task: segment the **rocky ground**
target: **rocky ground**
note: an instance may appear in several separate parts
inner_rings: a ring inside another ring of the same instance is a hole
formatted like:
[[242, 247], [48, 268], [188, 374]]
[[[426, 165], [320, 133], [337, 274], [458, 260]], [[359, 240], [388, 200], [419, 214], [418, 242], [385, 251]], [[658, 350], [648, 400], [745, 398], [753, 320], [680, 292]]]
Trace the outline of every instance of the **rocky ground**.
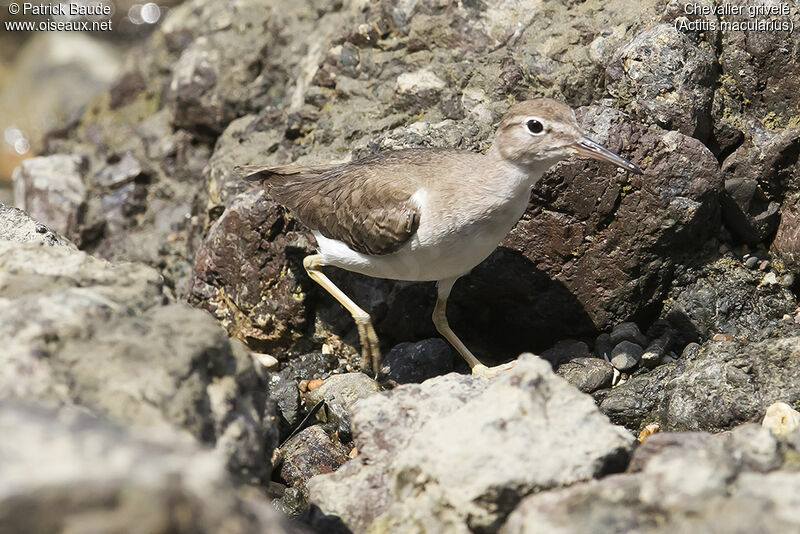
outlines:
[[[721, 22], [717, 15], [687, 15], [684, 1], [488, 2], [285, 2], [262, 0], [190, 0], [177, 7], [126, 64], [114, 85], [42, 141], [44, 156], [25, 160], [15, 173], [14, 200], [21, 211], [0, 204], [0, 532], [25, 532], [171, 532], [800, 532], [800, 315], [798, 311], [800, 192], [800, 33], [679, 29], [684, 22]], [[330, 162], [401, 147], [444, 146], [483, 151], [490, 144], [494, 124], [511, 103], [540, 95], [568, 101], [588, 135], [637, 163], [645, 172], [637, 177], [583, 158], [560, 162], [535, 189], [527, 213], [492, 256], [455, 286], [449, 312], [453, 328], [487, 362], [517, 361], [496, 379], [475, 378], [431, 324], [433, 285], [373, 280], [340, 271], [329, 275], [373, 316], [385, 356], [378, 381], [359, 371], [358, 340], [350, 317], [305, 275], [301, 261], [315, 246], [308, 230], [260, 189], [235, 177], [235, 165]]]

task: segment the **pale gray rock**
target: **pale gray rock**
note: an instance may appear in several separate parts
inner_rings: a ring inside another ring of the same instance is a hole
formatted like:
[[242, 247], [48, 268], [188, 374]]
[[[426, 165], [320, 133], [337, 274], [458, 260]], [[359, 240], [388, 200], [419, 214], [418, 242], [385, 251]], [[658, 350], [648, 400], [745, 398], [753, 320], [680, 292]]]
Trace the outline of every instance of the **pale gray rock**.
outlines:
[[240, 343], [229, 340], [222, 329], [204, 312], [170, 302], [163, 289], [161, 276], [153, 268], [133, 263], [112, 263], [83, 253], [53, 234], [53, 246], [47, 246], [46, 234], [37, 233], [37, 225], [17, 210], [1, 209], [0, 227], [11, 228], [0, 238], [0, 337], [5, 343], [0, 355], [0, 398], [22, 399], [58, 406], [80, 406], [119, 423], [157, 431], [182, 433], [219, 447], [232, 469], [258, 476], [267, 476], [269, 452], [277, 440], [275, 422], [264, 400], [265, 392], [256, 374], [248, 350]]
[[68, 235], [76, 231], [81, 221], [82, 211], [87, 193], [82, 174], [86, 163], [81, 156], [60, 154], [26, 159], [13, 173], [15, 204], [36, 219], [58, 233]]
[[34, 243], [40, 245], [69, 247], [75, 249], [74, 244], [50, 230], [47, 226], [30, 218], [30, 216], [21, 210], [0, 203], [0, 236], [0, 240], [5, 241], [13, 241], [19, 243]]
[[501, 530], [501, 534], [522, 534], [540, 532], [564, 534], [590, 531], [598, 533], [637, 532], [644, 534], [750, 532], [779, 533], [800, 531], [800, 520], [796, 512], [798, 504], [797, 492], [800, 487], [800, 474], [787, 468], [785, 449], [767, 430], [754, 425], [744, 425], [730, 432], [717, 435], [702, 433], [674, 434], [654, 434], [636, 450], [632, 463], [638, 466], [629, 473], [530, 496], [517, 507]]
[[513, 369], [492, 380], [451, 374], [429, 380], [420, 385], [403, 385], [386, 394], [372, 396], [353, 405], [354, 438], [360, 455], [334, 473], [309, 480], [310, 500], [325, 513], [338, 515], [353, 532], [378, 531], [404, 532], [412, 528], [441, 532], [494, 531], [523, 495], [592, 478], [624, 468], [632, 446], [633, 436], [607, 422], [591, 400], [554, 375], [548, 363], [529, 354], [518, 359]]
[[308, 392], [305, 399], [306, 408], [310, 410], [319, 402], [324, 401], [323, 409], [317, 413], [317, 417], [324, 422], [332, 424], [338, 429], [344, 440], [349, 438], [351, 429], [350, 425], [352, 409], [355, 403], [380, 391], [380, 387], [376, 381], [361, 372], [332, 375], [324, 381], [319, 387]]
[[77, 408], [47, 409], [0, 400], [0, 435], [4, 436], [0, 458], [0, 532], [101, 532], [109, 534], [136, 532], [195, 534], [227, 532], [279, 533], [298, 533], [305, 530], [289, 525], [266, 503], [235, 489], [225, 470], [225, 461], [212, 450], [199, 447], [194, 440], [177, 438], [172, 433], [127, 431], [103, 419], [94, 417]]

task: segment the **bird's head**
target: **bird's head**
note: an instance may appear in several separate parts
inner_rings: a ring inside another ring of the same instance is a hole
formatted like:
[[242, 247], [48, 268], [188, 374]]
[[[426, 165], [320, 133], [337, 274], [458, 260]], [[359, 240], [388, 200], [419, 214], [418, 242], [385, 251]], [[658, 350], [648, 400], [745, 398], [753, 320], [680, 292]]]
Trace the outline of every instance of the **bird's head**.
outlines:
[[584, 156], [612, 163], [624, 169], [639, 174], [643, 173], [636, 165], [600, 145], [583, 134], [578, 125], [573, 111], [569, 106], [551, 99], [536, 99], [521, 102], [511, 107], [502, 118], [496, 131], [492, 149], [504, 159], [516, 165], [527, 168], [544, 170], [561, 160], [574, 155]]

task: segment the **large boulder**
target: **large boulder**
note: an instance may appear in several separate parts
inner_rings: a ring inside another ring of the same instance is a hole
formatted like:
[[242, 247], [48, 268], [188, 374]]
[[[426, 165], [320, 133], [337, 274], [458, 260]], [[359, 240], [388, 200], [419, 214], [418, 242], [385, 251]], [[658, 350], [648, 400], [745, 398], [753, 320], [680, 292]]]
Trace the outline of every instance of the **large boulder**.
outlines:
[[610, 148], [641, 164], [645, 174], [638, 177], [586, 159], [566, 160], [549, 171], [535, 189], [528, 211], [494, 254], [457, 285], [450, 302], [464, 322], [465, 339], [479, 346], [482, 338], [507, 352], [533, 347], [540, 351], [562, 338], [589, 338], [631, 317], [646, 323], [657, 315], [680, 261], [703, 253], [704, 243], [718, 233], [720, 225], [718, 196], [723, 186], [717, 159], [696, 138], [635, 124], [623, 114], [600, 106], [579, 109], [579, 119], [589, 135]]
[[18, 210], [0, 207], [0, 312], [0, 335], [5, 343], [0, 358], [0, 398], [24, 399], [59, 406], [77, 405], [126, 425], [185, 434], [217, 447], [232, 468], [261, 478], [269, 474], [268, 458], [277, 437], [277, 429], [265, 399], [265, 387], [256, 374], [249, 352], [241, 343], [230, 340], [210, 316], [183, 304], [172, 303], [164, 293], [162, 277], [152, 268], [139, 264], [125, 263], [112, 264], [82, 252]]
[[450, 374], [417, 385], [402, 385], [389, 393], [363, 398], [352, 407], [352, 425], [359, 456], [332, 474], [315, 477], [308, 482], [310, 499], [324, 514], [338, 516], [353, 532], [380, 531], [404, 532], [416, 527], [432, 532], [494, 532], [524, 495], [594, 478], [625, 468], [633, 443], [632, 435], [610, 424], [597, 410], [590, 397], [583, 395], [552, 373], [549, 363], [531, 355], [523, 355], [510, 371], [490, 381], [483, 378]]
[[780, 442], [765, 429], [755, 425], [744, 425], [719, 436], [704, 433], [658, 434], [649, 438], [635, 453], [628, 473], [528, 497], [517, 507], [501, 530], [501, 534], [529, 534], [540, 532], [564, 534], [590, 531], [598, 533], [639, 532], [646, 534], [725, 532], [761, 532], [774, 534], [800, 531], [800, 524], [796, 512], [800, 487], [800, 476], [792, 466], [792, 456], [797, 454], [798, 433], [788, 442]]
[[623, 108], [648, 123], [654, 123], [666, 129], [678, 131], [705, 141], [712, 131], [711, 111], [714, 86], [716, 79], [716, 57], [712, 46], [705, 42], [695, 43], [691, 37], [679, 31], [675, 24], [659, 24], [647, 29], [617, 49], [610, 61], [606, 73], [607, 88]]
[[0, 435], [4, 436], [0, 458], [0, 532], [99, 532], [121, 534], [134, 530], [139, 532], [188, 534], [228, 532], [246, 532], [270, 534], [299, 533], [305, 530], [289, 525], [264, 501], [236, 490], [216, 454], [189, 441], [176, 440], [169, 434], [132, 432], [73, 408], [45, 409], [15, 402], [0, 401]]

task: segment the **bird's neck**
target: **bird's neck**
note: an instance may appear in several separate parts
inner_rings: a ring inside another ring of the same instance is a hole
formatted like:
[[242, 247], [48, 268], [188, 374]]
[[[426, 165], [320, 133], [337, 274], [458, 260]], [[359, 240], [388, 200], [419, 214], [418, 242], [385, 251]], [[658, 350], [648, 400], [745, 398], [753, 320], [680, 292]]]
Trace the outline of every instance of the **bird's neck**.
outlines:
[[493, 187], [527, 193], [536, 184], [547, 169], [556, 162], [543, 161], [532, 164], [518, 164], [502, 156], [500, 151], [494, 143], [485, 154], [487, 167], [493, 170], [487, 177]]

